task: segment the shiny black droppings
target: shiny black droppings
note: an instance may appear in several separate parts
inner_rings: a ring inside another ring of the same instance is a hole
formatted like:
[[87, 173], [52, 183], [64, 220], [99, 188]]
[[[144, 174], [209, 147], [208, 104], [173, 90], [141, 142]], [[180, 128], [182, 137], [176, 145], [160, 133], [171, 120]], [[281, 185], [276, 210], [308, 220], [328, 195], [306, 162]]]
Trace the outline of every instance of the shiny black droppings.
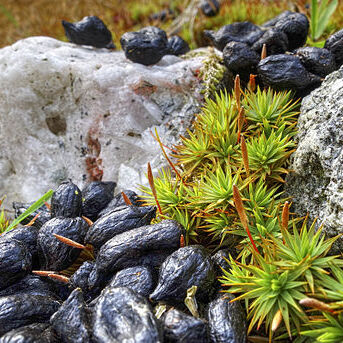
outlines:
[[[106, 214], [119, 207], [127, 205], [121, 193], [116, 194], [114, 197], [104, 209], [100, 212], [98, 217], [100, 217]], [[133, 191], [129, 190], [125, 190], [121, 192], [123, 192], [131, 202], [133, 206], [139, 206], [140, 204], [139, 198], [137, 194]]]
[[169, 54], [179, 56], [185, 54], [190, 51], [190, 49], [188, 43], [179, 36], [175, 35], [173, 36], [171, 36], [168, 40], [168, 44]]
[[81, 289], [77, 288], [72, 292], [68, 298], [52, 316], [50, 320], [51, 325], [63, 342], [69, 343], [86, 343], [90, 341], [90, 320], [88, 311], [87, 306], [84, 301]]
[[38, 250], [42, 269], [47, 270], [59, 271], [67, 268], [76, 260], [80, 253], [80, 249], [72, 247], [61, 242], [52, 234], [56, 234], [62, 236], [82, 244], [89, 225], [81, 218], [54, 218], [47, 222], [46, 222], [40, 230], [38, 236]]
[[296, 50], [295, 53], [300, 59], [301, 62], [308, 71], [319, 76], [324, 78], [327, 75], [333, 72], [336, 68], [335, 60], [333, 55], [328, 49], [315, 47], [304, 47]]
[[309, 22], [307, 18], [304, 14], [298, 13], [293, 13], [284, 17], [277, 21], [274, 27], [277, 30], [282, 32], [286, 34], [288, 39], [288, 50], [291, 51], [304, 45], [306, 41], [309, 29]]
[[146, 299], [138, 295], [133, 291], [125, 287], [117, 287], [115, 288], [107, 287], [102, 292], [94, 307], [93, 312], [92, 327], [94, 340], [98, 343], [120, 343], [124, 342], [147, 343], [155, 343], [162, 342], [162, 337], [158, 322], [152, 311], [150, 304]]
[[82, 195], [80, 190], [75, 184], [70, 181], [62, 182], [53, 194], [51, 200], [51, 218], [58, 217], [73, 218], [81, 216], [82, 200]]
[[145, 65], [151, 65], [157, 63], [162, 57], [168, 53], [168, 42], [166, 33], [163, 30], [153, 26], [149, 26], [151, 27], [146, 27], [137, 32], [128, 32], [123, 34], [120, 40], [121, 46], [125, 53], [126, 58], [134, 62], [139, 63]]
[[18, 294], [16, 295], [6, 296], [0, 297], [0, 336], [13, 329], [15, 329], [25, 325], [36, 323], [44, 323], [48, 322], [51, 315], [56, 312], [60, 304], [58, 301], [51, 297], [39, 295], [25, 294]]
[[142, 296], [147, 298], [152, 291], [155, 285], [154, 284], [153, 277], [151, 271], [146, 267], [140, 266], [136, 266], [138, 267], [133, 267], [121, 270], [113, 277], [109, 284], [109, 287], [125, 287], [129, 288], [134, 291], [138, 294]]
[[114, 196], [114, 190], [116, 186], [116, 182], [108, 182], [94, 181], [89, 184], [86, 188], [82, 190], [82, 215], [94, 221], [98, 218], [99, 213], [110, 203]]
[[245, 43], [237, 42], [232, 41], [226, 45], [223, 51], [223, 58], [225, 66], [235, 75], [238, 74], [240, 75], [241, 79], [248, 81], [250, 74], [256, 74], [256, 67], [260, 60], [260, 56]]
[[314, 88], [320, 85], [321, 81], [320, 77], [307, 71], [301, 62], [299, 56], [287, 55], [279, 55], [270, 56], [260, 61], [257, 67], [258, 74], [264, 85], [269, 86], [277, 90], [287, 90], [291, 89], [295, 91], [301, 91], [305, 93], [309, 92]]
[[43, 295], [53, 297], [58, 297], [54, 285], [50, 283], [47, 279], [36, 275], [29, 274], [15, 283], [8, 287], [0, 290], [0, 296], [6, 296], [27, 293], [25, 294], [38, 295]]
[[200, 7], [202, 13], [208, 17], [210, 17], [214, 16], [218, 14], [220, 9], [220, 3], [216, 0], [205, 0], [201, 2]]
[[226, 45], [232, 41], [244, 43], [250, 46], [254, 44], [264, 33], [258, 26], [246, 21], [247, 22], [238, 22], [221, 27], [218, 31], [205, 30], [204, 33], [206, 37], [210, 39], [213, 44], [218, 50], [223, 51]]
[[263, 35], [263, 36], [252, 45], [252, 49], [258, 53], [259, 54], [261, 54], [264, 43], [266, 45], [266, 49], [267, 55], [268, 56], [276, 54], [280, 54], [285, 53], [288, 49], [289, 43], [287, 35], [283, 32], [276, 29], [268, 29]]
[[[35, 211], [30, 213], [26, 218], [21, 221], [21, 224], [24, 225], [28, 224], [31, 220], [35, 218], [38, 213], [39, 213], [39, 215], [35, 220], [32, 226], [39, 228], [46, 222], [51, 219], [51, 215], [50, 210], [45, 206], [47, 205], [44, 205]], [[34, 204], [34, 202], [27, 203], [17, 202], [13, 202], [12, 205], [15, 211], [15, 218], [17, 218], [25, 212], [30, 206]]]
[[171, 309], [165, 313], [162, 318], [164, 335], [165, 342], [174, 343], [206, 343], [210, 342], [208, 335], [208, 327], [206, 321], [186, 314], [176, 309]]
[[341, 30], [335, 33], [328, 38], [325, 43], [324, 48], [328, 49], [333, 55], [335, 59], [335, 61], [337, 68], [338, 68], [343, 65], [343, 29], [341, 29]]
[[70, 42], [80, 45], [86, 45], [93, 46], [97, 48], [105, 48], [114, 49], [115, 47], [112, 41], [112, 35], [102, 20], [95, 16], [87, 16], [78, 22], [72, 23], [62, 20], [62, 24], [64, 28], [66, 36]]
[[196, 298], [200, 300], [208, 300], [208, 298], [214, 290], [213, 287], [215, 279], [215, 274], [212, 262], [204, 247], [197, 245], [180, 248], [170, 255], [163, 263], [160, 270], [158, 284], [156, 288], [150, 296], [150, 299], [154, 301], [160, 301], [183, 302], [186, 297], [187, 291], [191, 286], [197, 286]]
[[7, 241], [15, 240], [19, 241], [24, 244], [32, 256], [34, 266], [38, 266], [38, 258], [37, 241], [39, 229], [33, 226], [19, 226], [7, 232], [0, 235], [0, 242]]
[[103, 281], [106, 275], [120, 270], [124, 268], [141, 265], [140, 260], [142, 256], [150, 254], [155, 251], [165, 250], [167, 251], [176, 250], [180, 245], [180, 238], [184, 231], [181, 225], [175, 221], [171, 220], [165, 220], [157, 224], [144, 226], [116, 235], [101, 247], [97, 256], [95, 269], [91, 273], [89, 277], [89, 287], [99, 286]]
[[216, 299], [209, 304], [207, 313], [207, 317], [209, 325], [210, 338], [212, 343], [242, 343], [247, 341], [247, 330], [246, 326], [247, 322], [245, 313], [239, 301], [231, 302], [235, 297], [229, 293], [224, 295], [220, 294]]
[[156, 211], [155, 207], [148, 206], [144, 207], [128, 206], [123, 206], [116, 209], [98, 219], [89, 229], [85, 238], [85, 242], [93, 245], [98, 250], [102, 245], [115, 236], [124, 232], [146, 225], [150, 224], [151, 220], [155, 217]]
[[0, 290], [5, 288], [13, 284], [25, 276], [31, 271], [32, 263], [32, 256], [25, 244], [21, 243], [20, 241], [14, 240], [9, 241], [5, 240], [0, 242]]
[[35, 323], [15, 329], [8, 332], [0, 338], [0, 343], [58, 343], [59, 341], [56, 335], [51, 328], [48, 323]]

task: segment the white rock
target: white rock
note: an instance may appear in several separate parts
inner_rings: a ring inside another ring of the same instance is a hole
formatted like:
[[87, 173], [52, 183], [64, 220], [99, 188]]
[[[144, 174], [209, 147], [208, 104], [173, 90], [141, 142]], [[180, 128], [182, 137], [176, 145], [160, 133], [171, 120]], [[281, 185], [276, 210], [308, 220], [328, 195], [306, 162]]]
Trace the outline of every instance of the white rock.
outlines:
[[150, 134], [156, 127], [164, 142], [169, 145], [174, 144], [199, 108], [200, 94], [195, 90], [200, 84], [193, 72], [201, 66], [201, 57], [186, 60], [173, 56], [166, 56], [156, 65], [147, 67], [127, 60], [122, 52], [111, 52], [107, 50], [83, 47], [46, 37], [30, 37], [0, 50], [0, 196], [6, 194], [8, 200], [28, 201], [35, 200], [50, 188], [56, 188], [62, 179], [70, 178], [81, 187], [94, 176], [103, 173], [103, 181], [116, 180], [122, 188], [134, 189], [136, 182], [142, 182], [148, 161], [156, 168], [162, 161], [160, 147]]

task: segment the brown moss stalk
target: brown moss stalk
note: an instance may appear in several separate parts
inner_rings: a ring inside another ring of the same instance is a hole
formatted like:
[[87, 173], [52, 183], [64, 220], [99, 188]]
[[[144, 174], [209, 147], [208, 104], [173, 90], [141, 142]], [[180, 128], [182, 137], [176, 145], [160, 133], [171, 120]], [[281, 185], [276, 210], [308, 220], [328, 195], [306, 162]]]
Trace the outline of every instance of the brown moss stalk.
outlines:
[[271, 327], [271, 331], [274, 332], [277, 330], [280, 325], [282, 321], [282, 317], [283, 318], [281, 310], [279, 309], [275, 314], [272, 321]]
[[65, 283], [69, 283], [69, 279], [70, 280], [68, 277], [61, 275], [53, 273], [52, 273], [48, 275], [48, 277], [62, 282]]
[[164, 145], [163, 145], [157, 132], [157, 129], [155, 129], [156, 138], [158, 142], [159, 143], [163, 154], [169, 164], [175, 173], [182, 182], [184, 185], [185, 183], [185, 182], [176, 168], [174, 164], [170, 159], [166, 153], [164, 149]]
[[53, 236], [63, 243], [74, 248], [82, 249], [86, 249], [86, 246], [72, 240], [63, 236], [59, 235], [54, 233]]
[[123, 198], [126, 205], [131, 206], [133, 205], [129, 198], [128, 197], [124, 192], [121, 192]]
[[248, 177], [250, 172], [249, 170], [249, 166], [248, 153], [246, 143], [244, 138], [242, 135], [241, 140], [241, 147], [243, 162], [247, 175]]
[[32, 226], [37, 219], [41, 213], [40, 211], [39, 213], [37, 213], [33, 219], [27, 224], [24, 226]]
[[304, 298], [299, 301], [299, 304], [303, 306], [315, 309], [326, 312], [334, 313], [335, 311], [327, 304], [321, 301], [314, 298]]
[[266, 44], [263, 44], [262, 50], [261, 53], [261, 60], [265, 59], [267, 56], [267, 49]]
[[89, 226], [92, 226], [93, 225], [93, 221], [88, 218], [84, 216], [81, 217], [86, 221]]
[[256, 76], [258, 75], [250, 74], [249, 78], [248, 89], [252, 92], [254, 92], [256, 88]]
[[242, 106], [239, 110], [238, 116], [237, 119], [237, 125], [238, 129], [237, 138], [237, 144], [240, 140], [241, 135], [244, 119], [244, 109]]
[[52, 271], [47, 271], [33, 270], [32, 273], [36, 275], [42, 276], [46, 276], [46, 278], [49, 274], [53, 274], [56, 272]]
[[282, 219], [281, 223], [282, 229], [286, 230], [286, 231], [288, 230], [289, 214], [289, 205], [288, 201], [286, 201], [283, 208], [282, 213]]
[[253, 239], [248, 226], [248, 222], [247, 218], [242, 199], [239, 192], [237, 185], [233, 185], [233, 197], [236, 209], [243, 226], [246, 231], [250, 241], [255, 251], [259, 254], [259, 252]]
[[150, 163], [149, 162], [147, 166], [148, 172], [148, 178], [149, 184], [155, 200], [158, 210], [161, 215], [163, 215], [162, 210], [157, 197], [157, 194], [154, 183], [154, 180]]
[[237, 109], [239, 111], [241, 107], [240, 102], [241, 91], [240, 82], [240, 78], [238, 74], [237, 74], [234, 81], [234, 91], [236, 103]]
[[185, 235], [181, 234], [180, 239], [180, 247], [185, 247], [185, 241], [184, 236]]

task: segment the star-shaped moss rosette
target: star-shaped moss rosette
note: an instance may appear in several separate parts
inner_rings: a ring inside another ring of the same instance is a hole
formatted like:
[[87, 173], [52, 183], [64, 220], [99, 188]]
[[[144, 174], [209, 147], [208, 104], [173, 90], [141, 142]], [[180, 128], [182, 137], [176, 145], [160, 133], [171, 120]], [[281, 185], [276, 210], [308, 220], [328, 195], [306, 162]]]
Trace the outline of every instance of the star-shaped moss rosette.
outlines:
[[[252, 91], [252, 84], [243, 92], [239, 85], [239, 78], [235, 78], [235, 89], [231, 95], [225, 91], [217, 93], [211, 99], [207, 98], [201, 111], [196, 117], [192, 128], [185, 137], [181, 137], [181, 144], [171, 148], [171, 157], [167, 159], [172, 171], [165, 169], [160, 171], [157, 177], [150, 176], [150, 183], [153, 187], [141, 187], [147, 205], [156, 205], [161, 209], [159, 217], [176, 219], [186, 227], [187, 231], [186, 241], [196, 240], [215, 248], [215, 244], [230, 246], [237, 243], [237, 237], [242, 236], [243, 242], [246, 236], [245, 230], [239, 230], [239, 219], [234, 206], [232, 185], [236, 184], [242, 194], [244, 206], [253, 225], [251, 229], [256, 241], [260, 234], [280, 230], [276, 224], [278, 213], [274, 208], [281, 200], [280, 184], [287, 171], [287, 160], [295, 145], [292, 139], [295, 132], [294, 127], [298, 104], [291, 100], [291, 93], [285, 92], [279, 93], [269, 89]], [[156, 133], [156, 139], [161, 146], [163, 154], [167, 157], [166, 149]]]

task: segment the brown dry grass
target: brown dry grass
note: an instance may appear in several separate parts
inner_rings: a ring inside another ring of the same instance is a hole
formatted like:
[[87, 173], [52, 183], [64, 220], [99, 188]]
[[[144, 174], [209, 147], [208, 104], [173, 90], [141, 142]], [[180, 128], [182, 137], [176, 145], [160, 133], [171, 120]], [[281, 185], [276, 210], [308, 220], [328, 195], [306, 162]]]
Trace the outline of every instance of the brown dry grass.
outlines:
[[[162, 24], [149, 21], [149, 15], [163, 9], [170, 7], [177, 13], [181, 12], [185, 2], [181, 0], [168, 1], [162, 0], [81, 0], [0, 0], [0, 31], [1, 41], [0, 46], [8, 45], [20, 39], [31, 36], [41, 35], [53, 37], [62, 40], [66, 40], [61, 22], [62, 19], [69, 21], [77, 21], [88, 15], [97, 15], [104, 21], [113, 34], [115, 43], [119, 46], [119, 39], [124, 32], [142, 27], [149, 24], [155, 24], [166, 28], [172, 21]], [[295, 3], [288, 0], [224, 0], [219, 15], [213, 18], [207, 18], [199, 13], [194, 25], [196, 44], [202, 45], [201, 33], [203, 29], [215, 28], [234, 21], [249, 20], [259, 24], [284, 10], [289, 8], [290, 3]], [[328, 32], [333, 32], [343, 27], [343, 2], [341, 2], [328, 28]], [[190, 35], [186, 27], [181, 33], [190, 43]], [[192, 46], [196, 47], [194, 41]]]

